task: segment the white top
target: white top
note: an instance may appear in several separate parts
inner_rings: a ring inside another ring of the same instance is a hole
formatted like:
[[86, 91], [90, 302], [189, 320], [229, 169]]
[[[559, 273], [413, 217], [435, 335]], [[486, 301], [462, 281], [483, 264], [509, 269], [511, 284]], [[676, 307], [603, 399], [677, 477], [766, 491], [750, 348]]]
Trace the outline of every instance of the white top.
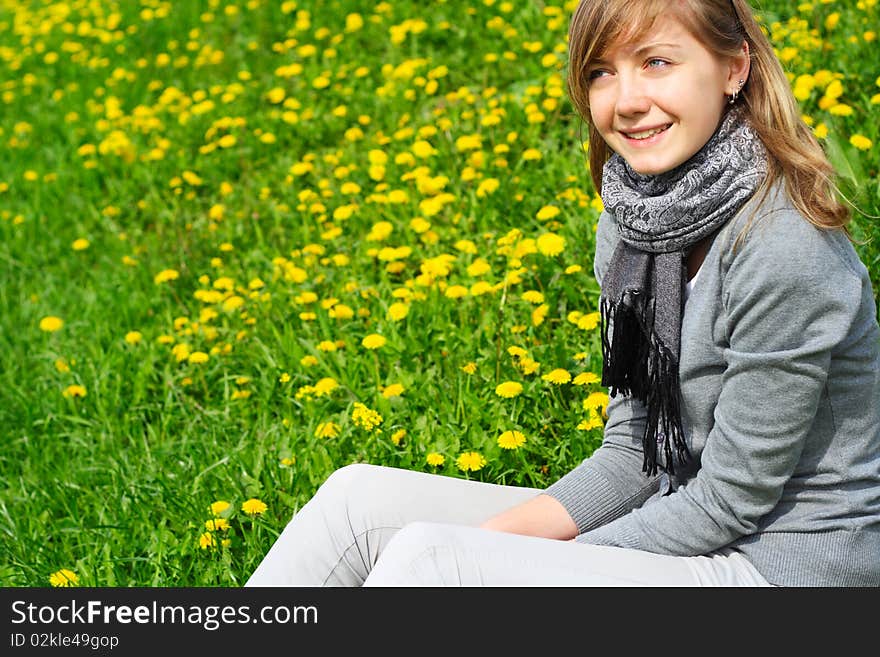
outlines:
[[685, 302], [687, 301], [691, 293], [695, 283], [702, 269], [702, 263], [700, 267], [692, 279], [686, 283], [686, 286], [684, 298]]

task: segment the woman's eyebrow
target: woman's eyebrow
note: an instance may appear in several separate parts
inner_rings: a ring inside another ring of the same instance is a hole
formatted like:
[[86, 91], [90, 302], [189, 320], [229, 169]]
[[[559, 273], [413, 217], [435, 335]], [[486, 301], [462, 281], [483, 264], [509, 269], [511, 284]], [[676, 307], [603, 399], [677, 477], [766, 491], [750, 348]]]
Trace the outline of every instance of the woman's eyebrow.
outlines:
[[[643, 52], [651, 50], [655, 48], [665, 47], [675, 49], [681, 49], [681, 46], [677, 44], [669, 42], [654, 42], [639, 47], [633, 51], [633, 56], [636, 57], [640, 56]], [[592, 61], [593, 64], [604, 64], [608, 63], [607, 57], [604, 54], [603, 56], [594, 58]]]

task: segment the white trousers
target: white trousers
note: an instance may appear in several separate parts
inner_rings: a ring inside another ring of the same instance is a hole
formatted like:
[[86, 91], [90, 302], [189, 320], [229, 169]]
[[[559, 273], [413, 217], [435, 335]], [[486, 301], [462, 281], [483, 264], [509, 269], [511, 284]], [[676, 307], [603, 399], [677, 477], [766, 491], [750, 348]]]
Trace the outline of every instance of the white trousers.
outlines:
[[497, 485], [388, 467], [356, 464], [337, 469], [321, 486], [311, 500], [296, 513], [245, 585], [251, 586], [771, 586], [740, 553], [726, 549], [703, 556], [677, 557], [621, 548], [589, 545], [481, 529], [476, 526], [490, 517], [540, 494], [540, 489]]

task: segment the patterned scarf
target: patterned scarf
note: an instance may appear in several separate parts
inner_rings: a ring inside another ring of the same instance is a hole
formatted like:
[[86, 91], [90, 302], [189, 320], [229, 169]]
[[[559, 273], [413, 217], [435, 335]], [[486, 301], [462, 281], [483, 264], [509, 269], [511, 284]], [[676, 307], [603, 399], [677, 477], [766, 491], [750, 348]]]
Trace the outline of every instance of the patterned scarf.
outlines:
[[728, 111], [714, 134], [697, 154], [674, 169], [657, 175], [643, 175], [636, 172], [616, 153], [604, 165], [601, 196], [606, 209], [616, 220], [621, 239], [614, 251], [602, 284], [601, 305], [603, 368], [602, 385], [609, 387], [612, 398], [619, 392], [645, 402], [649, 415], [643, 440], [643, 471], [650, 475], [656, 474], [658, 444], [663, 444], [667, 472], [674, 475], [673, 446], [682, 466], [692, 457], [684, 440], [680, 412], [679, 363], [684, 292], [686, 284], [686, 257], [691, 247], [723, 226], [749, 199], [767, 174], [767, 156], [763, 145], [738, 107]]

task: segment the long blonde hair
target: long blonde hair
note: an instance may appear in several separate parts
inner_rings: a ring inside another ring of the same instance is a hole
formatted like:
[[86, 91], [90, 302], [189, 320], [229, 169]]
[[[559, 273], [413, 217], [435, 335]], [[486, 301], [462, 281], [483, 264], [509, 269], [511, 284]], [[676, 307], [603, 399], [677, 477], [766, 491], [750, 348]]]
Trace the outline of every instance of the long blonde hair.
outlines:
[[[852, 241], [847, 225], [851, 217], [849, 208], [839, 201], [835, 171], [818, 141], [804, 121], [788, 80], [769, 40], [761, 30], [746, 0], [581, 0], [572, 18], [569, 31], [569, 67], [567, 82], [569, 96], [579, 115], [589, 126], [589, 162], [592, 179], [597, 191], [601, 190], [603, 166], [612, 152], [590, 120], [589, 89], [589, 66], [614, 44], [644, 36], [658, 16], [674, 15], [693, 36], [718, 57], [732, 57], [741, 53], [743, 40], [749, 44], [751, 71], [740, 97], [746, 116], [767, 150], [769, 163], [768, 174], [757, 193], [763, 199], [777, 180], [783, 179], [787, 193], [796, 209], [812, 224], [823, 229], [842, 228]], [[735, 250], [753, 223], [754, 216], [748, 221], [734, 244]]]

